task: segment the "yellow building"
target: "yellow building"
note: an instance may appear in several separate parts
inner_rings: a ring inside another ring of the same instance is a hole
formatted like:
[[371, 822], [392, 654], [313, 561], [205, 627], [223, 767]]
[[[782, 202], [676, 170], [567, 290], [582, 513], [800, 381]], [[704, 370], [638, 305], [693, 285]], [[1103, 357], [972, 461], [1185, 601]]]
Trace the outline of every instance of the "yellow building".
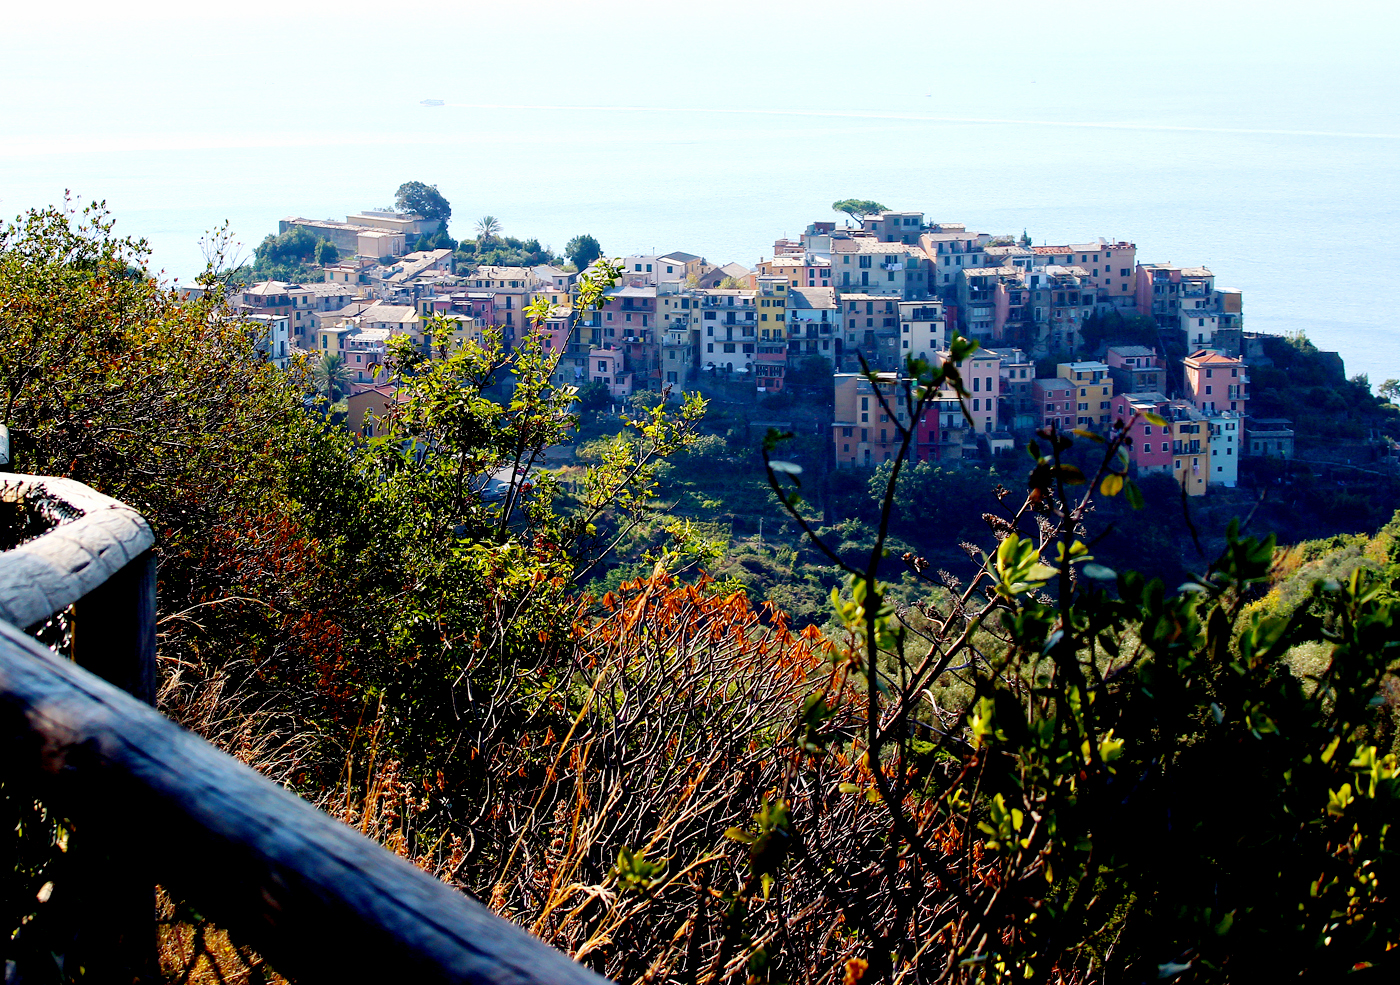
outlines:
[[787, 277], [775, 275], [758, 277], [758, 294], [756, 298], [758, 338], [760, 343], [776, 344], [780, 342], [786, 347], [787, 336], [786, 311], [789, 285]]
[[1111, 423], [1112, 413], [1113, 384], [1107, 364], [1097, 361], [1061, 363], [1057, 365], [1057, 376], [1073, 383], [1076, 388], [1076, 424], [1080, 427], [1098, 427], [1105, 430]]

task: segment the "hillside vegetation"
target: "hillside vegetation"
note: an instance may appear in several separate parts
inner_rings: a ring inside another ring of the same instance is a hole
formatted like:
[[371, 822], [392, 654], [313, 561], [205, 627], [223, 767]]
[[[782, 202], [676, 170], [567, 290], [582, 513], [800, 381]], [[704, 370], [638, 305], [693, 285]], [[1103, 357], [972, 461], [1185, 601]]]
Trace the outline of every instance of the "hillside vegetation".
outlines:
[[[1047, 433], [1024, 455], [978, 470], [898, 463], [876, 473], [825, 474], [821, 436], [787, 438], [715, 416], [704, 434], [705, 401], [631, 405], [622, 431], [588, 420], [575, 466], [525, 471], [576, 429], [572, 390], [551, 385], [552, 361], [538, 349], [469, 344], [431, 362], [400, 343], [388, 367], [407, 399], [367, 441], [332, 425], [303, 372], [269, 367], [214, 290], [194, 303], [144, 276], [144, 246], [112, 237], [109, 216], [97, 208], [33, 212], [0, 233], [0, 392], [19, 470], [72, 477], [136, 505], [158, 532], [161, 709], [386, 845], [618, 982], [1026, 982], [1392, 980], [1400, 968], [1400, 897], [1391, 829], [1400, 792], [1394, 747], [1395, 597], [1391, 580], [1396, 527], [1283, 552], [1261, 531], [1275, 518], [1306, 525], [1301, 486], [1268, 498], [1244, 531], [1192, 503], [1193, 537], [1174, 491], [1123, 476], [1117, 435], [1101, 445]], [[11, 938], [28, 946], [48, 912], [39, 886], [26, 886]], [[912, 407], [952, 381], [947, 365], [913, 365]], [[605, 270], [584, 282], [583, 308], [607, 287]], [[486, 480], [510, 470], [519, 479], [488, 495]]]

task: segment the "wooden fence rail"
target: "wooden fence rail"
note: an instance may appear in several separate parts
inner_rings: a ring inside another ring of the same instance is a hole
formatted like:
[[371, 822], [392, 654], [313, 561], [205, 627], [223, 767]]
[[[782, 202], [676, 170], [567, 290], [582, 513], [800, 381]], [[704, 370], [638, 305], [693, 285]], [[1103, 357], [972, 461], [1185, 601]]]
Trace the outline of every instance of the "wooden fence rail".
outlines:
[[[7, 741], [3, 780], [32, 792], [73, 820], [76, 835], [101, 844], [114, 879], [94, 871], [98, 884], [85, 898], [89, 918], [108, 923], [106, 942], [116, 948], [141, 950], [154, 935], [154, 907], [139, 912], [156, 882], [167, 887], [259, 951], [277, 970], [301, 982], [526, 983], [595, 984], [605, 981], [570, 959], [171, 722], [137, 697], [41, 645], [21, 630], [76, 604], [74, 647], [82, 663], [106, 668], [144, 698], [155, 678], [137, 665], [153, 657], [153, 590], [148, 539], [118, 530], [128, 508], [75, 485], [25, 477], [29, 490], [43, 490], [84, 513], [0, 559], [0, 734]], [[99, 978], [148, 979], [152, 966], [138, 957]], [[38, 585], [53, 611], [41, 615], [31, 587]], [[122, 890], [133, 878], [147, 887], [145, 897]], [[15, 579], [19, 570], [37, 574], [28, 587]], [[102, 633], [107, 619], [125, 625], [119, 632]]]

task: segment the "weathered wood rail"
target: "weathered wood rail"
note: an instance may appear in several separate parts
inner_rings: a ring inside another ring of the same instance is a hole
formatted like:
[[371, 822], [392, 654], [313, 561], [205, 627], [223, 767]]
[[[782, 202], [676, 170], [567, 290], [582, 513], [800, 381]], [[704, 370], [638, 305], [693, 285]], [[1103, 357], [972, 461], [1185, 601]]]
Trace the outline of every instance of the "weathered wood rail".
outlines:
[[[149, 980], [154, 977], [154, 913], [151, 886], [163, 884], [262, 954], [279, 972], [301, 982], [401, 981], [419, 983], [602, 983], [604, 979], [337, 821], [160, 715], [147, 703], [154, 686], [154, 576], [151, 531], [135, 511], [73, 482], [0, 475], [0, 496], [24, 491], [52, 496], [77, 516], [19, 548], [0, 554], [0, 729], [7, 744], [3, 779], [57, 807], [103, 861], [93, 873], [99, 884], [81, 896], [86, 917], [100, 926], [88, 938], [122, 955], [90, 953], [100, 980]], [[47, 620], [73, 605], [75, 663], [44, 647], [23, 631]]]

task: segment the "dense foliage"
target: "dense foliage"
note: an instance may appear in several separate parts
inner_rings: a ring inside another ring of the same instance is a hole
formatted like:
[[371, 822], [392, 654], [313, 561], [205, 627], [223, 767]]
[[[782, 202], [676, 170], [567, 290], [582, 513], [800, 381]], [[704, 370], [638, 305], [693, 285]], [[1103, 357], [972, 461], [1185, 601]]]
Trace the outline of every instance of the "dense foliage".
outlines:
[[436, 185], [430, 186], [418, 181], [404, 182], [397, 190], [394, 199], [396, 209], [402, 212], [413, 213], [431, 220], [439, 220], [444, 224], [451, 218], [452, 210], [450, 204], [438, 190]]
[[577, 270], [581, 271], [585, 270], [596, 260], [603, 255], [598, 241], [592, 236], [587, 234], [581, 234], [570, 239], [566, 244], [564, 254]]
[[277, 235], [270, 234], [255, 248], [252, 266], [245, 271], [242, 279], [249, 283], [270, 280], [298, 283], [322, 282], [325, 274], [317, 266], [338, 259], [338, 253], [328, 240], [319, 240], [305, 227], [295, 226], [285, 232]]

